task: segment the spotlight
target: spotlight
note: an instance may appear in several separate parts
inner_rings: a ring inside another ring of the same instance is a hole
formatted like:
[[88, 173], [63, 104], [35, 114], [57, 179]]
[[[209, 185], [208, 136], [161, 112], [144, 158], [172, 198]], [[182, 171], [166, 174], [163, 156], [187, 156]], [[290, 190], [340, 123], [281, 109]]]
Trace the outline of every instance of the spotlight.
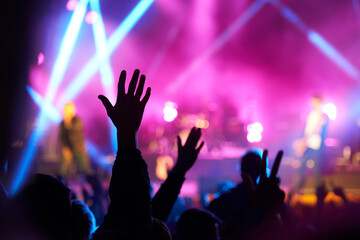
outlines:
[[256, 142], [260, 142], [262, 138], [261, 134], [248, 133], [247, 136], [247, 138], [248, 142], [252, 143]]
[[87, 13], [85, 17], [85, 19], [86, 23], [91, 24], [95, 23], [97, 20], [99, 16], [98, 16], [97, 12], [93, 11], [91, 11]]
[[252, 143], [256, 142], [260, 142], [262, 138], [263, 127], [261, 123], [259, 122], [254, 122], [256, 123], [249, 124], [247, 127], [248, 135], [247, 133], [247, 138], [248, 142]]
[[306, 162], [306, 166], [309, 168], [314, 168], [315, 164], [314, 160], [311, 159]]
[[174, 121], [178, 114], [177, 109], [177, 105], [173, 102], [166, 102], [165, 105], [164, 110], [163, 108], [164, 119], [166, 122], [170, 122]]
[[332, 103], [328, 103], [324, 105], [322, 111], [323, 109], [323, 111], [331, 120], [335, 120], [336, 118], [337, 113], [337, 109], [335, 105]]
[[68, 0], [67, 4], [66, 5], [67, 10], [72, 11], [74, 11], [75, 10], [78, 3], [78, 0]]

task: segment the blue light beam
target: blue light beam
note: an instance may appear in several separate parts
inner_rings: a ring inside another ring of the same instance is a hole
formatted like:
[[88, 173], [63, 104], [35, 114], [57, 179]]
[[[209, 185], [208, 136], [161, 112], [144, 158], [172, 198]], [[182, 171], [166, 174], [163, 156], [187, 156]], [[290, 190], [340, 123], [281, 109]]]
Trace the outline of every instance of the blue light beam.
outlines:
[[[92, 24], [93, 28], [94, 39], [95, 39], [96, 52], [100, 67], [101, 81], [107, 96], [111, 102], [115, 102], [115, 97], [113, 89], [114, 83], [114, 76], [113, 72], [111, 68], [109, 56], [107, 48], [106, 40], [106, 34], [101, 12], [99, 0], [90, 0], [90, 6], [91, 10], [97, 13], [98, 17], [94, 23]], [[116, 152], [117, 144], [117, 137], [116, 130], [110, 119], [109, 121], [109, 133], [111, 137], [112, 146], [114, 154]]]
[[[110, 37], [107, 44], [107, 55], [110, 56], [125, 37], [128, 33], [135, 25], [145, 13], [155, 0], [141, 0], [134, 8], [124, 20]], [[56, 105], [57, 106], [62, 106], [68, 101], [70, 101], [77, 97], [77, 96], [95, 73], [100, 68], [100, 63], [97, 57], [98, 56], [94, 56], [85, 66], [68, 87]]]
[[283, 17], [292, 23], [305, 34], [307, 35], [309, 42], [313, 44], [317, 48], [327, 57], [351, 77], [359, 81], [359, 73], [357, 69], [331, 44], [323, 37], [317, 32], [306, 25], [297, 14], [288, 7], [279, 1], [275, 0], [269, 1], [279, 10]]
[[40, 108], [41, 111], [45, 112], [46, 116], [52, 121], [58, 123], [59, 123], [63, 120], [62, 119], [60, 112], [47, 101], [37, 92], [29, 86], [26, 87], [26, 88], [29, 94], [34, 101]]
[[46, 99], [51, 102], [53, 99], [56, 91], [63, 78], [64, 74], [69, 62], [71, 54], [73, 51], [74, 46], [79, 33], [80, 28], [83, 22], [89, 0], [80, 0], [71, 18], [69, 25], [67, 29], [63, 40], [60, 47], [59, 54], [55, 62], [53, 70], [50, 79], [50, 85], [48, 88], [46, 95]]
[[85, 144], [87, 151], [93, 160], [100, 166], [104, 168], [107, 172], [111, 172], [112, 168], [112, 164], [110, 164], [108, 163], [108, 159], [103, 155], [100, 152], [98, 148], [94, 143], [90, 141], [86, 141]]
[[319, 34], [317, 32], [313, 31], [309, 31], [308, 34], [308, 38], [310, 42], [314, 45], [325, 55], [334, 62], [350, 76], [355, 79], [359, 79], [359, 73], [355, 67], [338, 51], [325, 39]]
[[[100, 68], [101, 80], [104, 87], [107, 95], [108, 95], [113, 93], [112, 89], [113, 85], [113, 73], [110, 64], [109, 56], [107, 48], [107, 42], [105, 29], [102, 17], [99, 0], [90, 0], [90, 6], [91, 10], [96, 12], [98, 17], [97, 17], [96, 21], [92, 24], [94, 37], [95, 40], [96, 52], [99, 63]], [[109, 99], [113, 101], [115, 97]]]
[[[46, 92], [45, 98], [47, 102], [51, 103], [55, 96], [55, 92], [62, 80], [67, 66], [82, 23], [84, 18], [88, 2], [88, 0], [81, 0], [74, 11], [67, 29], [59, 51], [59, 54], [55, 62], [51, 76], [49, 86]], [[42, 107], [38, 117], [37, 128], [31, 133], [22, 156], [19, 162], [19, 165], [10, 186], [10, 193], [11, 195], [16, 193], [20, 187], [27, 174], [28, 169], [33, 159], [36, 149], [36, 145], [43, 135], [49, 124], [47, 120], [45, 111]]]

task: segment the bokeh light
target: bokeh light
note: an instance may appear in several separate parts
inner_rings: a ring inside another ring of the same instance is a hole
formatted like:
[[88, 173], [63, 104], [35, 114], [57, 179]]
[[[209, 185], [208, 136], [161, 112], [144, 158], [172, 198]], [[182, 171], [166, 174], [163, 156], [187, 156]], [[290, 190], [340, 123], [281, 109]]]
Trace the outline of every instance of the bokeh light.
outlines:
[[177, 105], [173, 102], [166, 102], [163, 111], [163, 117], [166, 122], [171, 122], [175, 120], [178, 114], [177, 109]]
[[331, 120], [335, 120], [336, 118], [337, 113], [337, 109], [335, 105], [336, 104], [330, 103], [328, 103], [323, 106], [323, 111]]
[[41, 51], [38, 55], [38, 62], [37, 63], [39, 66], [42, 65], [45, 59], [45, 56]]
[[78, 0], [68, 0], [67, 4], [66, 5], [67, 10], [72, 11], [74, 11], [78, 3]]

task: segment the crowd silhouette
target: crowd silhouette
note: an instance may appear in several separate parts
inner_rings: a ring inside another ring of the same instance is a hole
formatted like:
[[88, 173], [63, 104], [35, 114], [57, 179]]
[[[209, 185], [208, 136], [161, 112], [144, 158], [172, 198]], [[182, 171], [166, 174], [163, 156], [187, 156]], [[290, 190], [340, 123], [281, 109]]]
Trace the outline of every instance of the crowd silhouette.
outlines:
[[[348, 201], [342, 187], [335, 187], [333, 192], [344, 200], [342, 205], [327, 204], [323, 201], [329, 192], [324, 185], [317, 186], [317, 205], [311, 208], [299, 205], [292, 208], [285, 199], [285, 193], [280, 187], [280, 180], [277, 174], [281, 164], [283, 152], [279, 151], [269, 174], [267, 173], [268, 151], [264, 150], [261, 154], [249, 150], [241, 159], [241, 183], [213, 200], [208, 206], [190, 208], [176, 215], [175, 226], [168, 225], [172, 211], [176, 210], [179, 199], [179, 194], [188, 172], [196, 162], [198, 155], [205, 143], [200, 141], [202, 133], [200, 128], [192, 128], [184, 144], [178, 136], [177, 142], [178, 150], [177, 162], [156, 194], [151, 199], [151, 186], [147, 165], [137, 144], [137, 135], [147, 103], [151, 95], [151, 88], [144, 89], [146, 77], [136, 69], [131, 78], [127, 93], [125, 89], [127, 71], [122, 71], [119, 78], [116, 101], [114, 105], [103, 95], [98, 96], [117, 131], [117, 152], [113, 167], [108, 193], [110, 203], [102, 223], [97, 227], [94, 215], [87, 205], [82, 201], [73, 199], [70, 189], [60, 180], [49, 175], [35, 174], [16, 195], [9, 197], [4, 186], [0, 184], [0, 239], [28, 239], [81, 240], [92, 239], [96, 240], [105, 239], [159, 239], [199, 240], [232, 239], [360, 239], [360, 208], [357, 203]], [[95, 195], [103, 195], [100, 184], [92, 175], [87, 176], [95, 191]]]

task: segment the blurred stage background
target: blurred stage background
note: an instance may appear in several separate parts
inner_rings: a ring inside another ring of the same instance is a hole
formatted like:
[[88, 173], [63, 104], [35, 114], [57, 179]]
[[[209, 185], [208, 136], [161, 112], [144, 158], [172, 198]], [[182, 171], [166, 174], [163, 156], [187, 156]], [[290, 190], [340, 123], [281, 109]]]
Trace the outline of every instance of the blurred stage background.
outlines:
[[[285, 154], [279, 173], [285, 190], [291, 186], [299, 161], [294, 157], [293, 142], [302, 136], [307, 115], [311, 108], [309, 100], [313, 94], [322, 94], [331, 118], [327, 134], [323, 173], [327, 183], [344, 186], [347, 192], [360, 195], [360, 73], [360, 4], [358, 0], [256, 0], [237, 1], [193, 0], [155, 0], [125, 1], [105, 0], [78, 0], [38, 1], [8, 1], [8, 11], [3, 17], [8, 35], [3, 46], [6, 60], [2, 65], [7, 73], [2, 103], [9, 113], [3, 121], [5, 135], [11, 144], [6, 152], [10, 176], [7, 181], [12, 193], [16, 191], [29, 173], [37, 171], [54, 174], [58, 171], [60, 156], [58, 129], [63, 107], [69, 101], [74, 102], [84, 123], [88, 151], [94, 165], [104, 174], [110, 173], [115, 151], [113, 130], [101, 103], [97, 98], [97, 94], [104, 94], [114, 99], [118, 75], [123, 68], [129, 75], [138, 67], [147, 77], [147, 85], [152, 87], [152, 95], [146, 109], [139, 135], [139, 144], [149, 168], [150, 177], [157, 187], [165, 176], [161, 166], [170, 166], [176, 159], [176, 134], [183, 136], [194, 126], [203, 128], [204, 147], [195, 166], [188, 174], [181, 195], [193, 197], [200, 194], [217, 192], [217, 185], [228, 179], [235, 183], [240, 181], [237, 166], [241, 155], [248, 149], [268, 148], [270, 152], [270, 164], [278, 149], [283, 149]], [[312, 191], [314, 183], [311, 173], [304, 190]]]

